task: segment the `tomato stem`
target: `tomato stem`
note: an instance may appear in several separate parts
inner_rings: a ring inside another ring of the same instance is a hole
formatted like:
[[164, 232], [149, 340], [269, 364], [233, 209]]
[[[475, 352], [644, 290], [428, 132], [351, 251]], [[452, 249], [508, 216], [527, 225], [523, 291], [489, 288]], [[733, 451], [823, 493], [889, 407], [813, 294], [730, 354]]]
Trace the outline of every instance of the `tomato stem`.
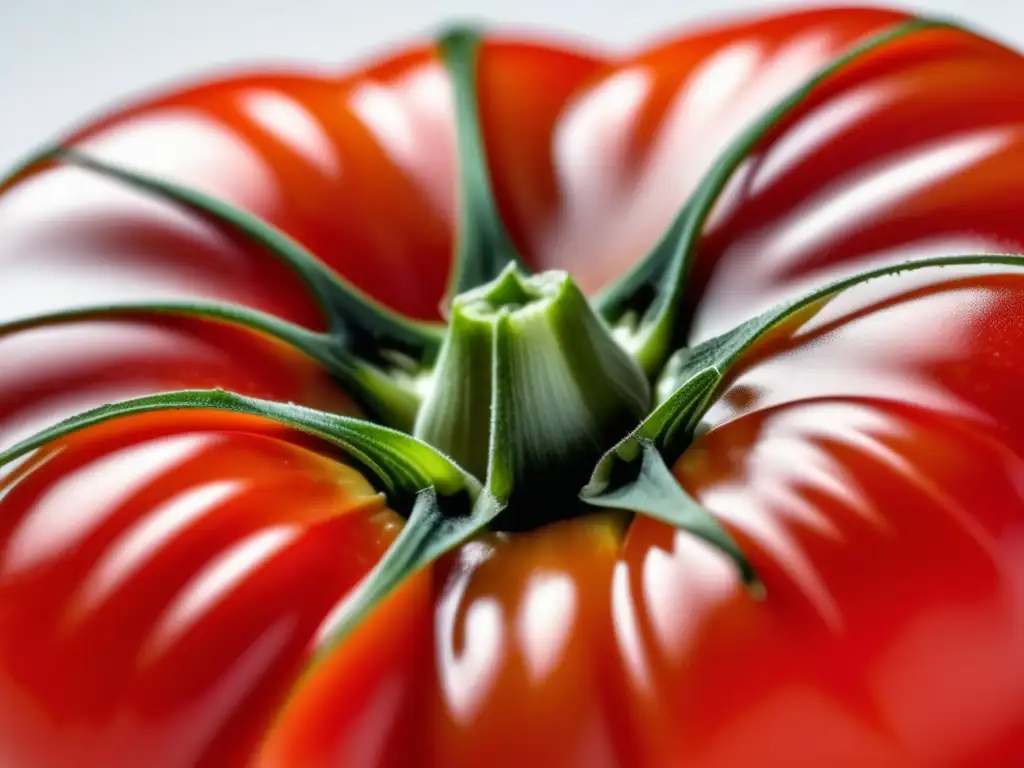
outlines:
[[[650, 387], [641, 370], [613, 338], [607, 326], [595, 315], [584, 295], [565, 272], [548, 272], [527, 278], [511, 263], [493, 282], [458, 296], [453, 303], [449, 331], [443, 344], [431, 388], [418, 414], [414, 435], [446, 453], [477, 477], [486, 477], [488, 490], [498, 498], [513, 500], [502, 524], [531, 527], [550, 518], [543, 509], [558, 497], [555, 487], [572, 491], [564, 496], [573, 501], [597, 458], [645, 416], [650, 406]], [[542, 500], [530, 489], [544, 489]]]

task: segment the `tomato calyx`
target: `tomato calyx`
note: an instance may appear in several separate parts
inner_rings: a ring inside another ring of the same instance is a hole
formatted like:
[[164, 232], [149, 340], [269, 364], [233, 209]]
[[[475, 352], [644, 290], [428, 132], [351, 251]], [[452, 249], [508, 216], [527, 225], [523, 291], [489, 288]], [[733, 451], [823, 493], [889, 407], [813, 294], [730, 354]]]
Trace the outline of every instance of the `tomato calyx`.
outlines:
[[414, 435], [445, 452], [478, 477], [486, 477], [491, 490], [510, 504], [496, 526], [504, 530], [525, 530], [577, 513], [577, 494], [600, 455], [650, 411], [650, 385], [640, 369], [616, 341], [568, 274], [555, 271], [527, 277], [511, 262], [493, 282], [458, 295], [452, 305], [449, 329], [432, 380], [432, 387], [417, 416]]
[[[947, 24], [917, 18], [881, 32], [832, 61], [769, 110], [729, 145], [651, 253], [590, 305], [566, 275], [529, 278], [501, 218], [492, 190], [477, 102], [476, 71], [480, 42], [476, 32], [458, 28], [441, 37], [437, 48], [453, 82], [459, 166], [459, 218], [449, 295], [452, 321], [446, 334], [437, 325], [401, 318], [357, 290], [291, 237], [256, 216], [203, 193], [61, 146], [37, 154], [0, 186], [1, 190], [48, 164], [73, 164], [190, 210], [283, 261], [303, 280], [325, 316], [326, 332], [311, 331], [244, 307], [227, 304], [169, 303], [90, 308], [29, 319], [1, 328], [0, 332], [85, 318], [142, 313], [183, 314], [240, 325], [281, 340], [323, 364], [373, 418], [418, 436], [416, 454], [428, 450], [472, 480], [477, 498], [488, 498], [486, 521], [511, 530], [533, 527], [558, 517], [582, 513], [586, 505], [623, 508], [669, 522], [706, 539], [731, 557], [749, 584], [754, 572], [728, 534], [670, 478], [669, 467], [684, 451], [734, 359], [776, 321], [765, 315], [693, 350], [682, 349], [686, 312], [684, 291], [703, 227], [733, 172], [760, 140], [822, 81], [853, 60], [899, 37]], [[431, 476], [416, 476], [408, 487], [382, 482], [392, 504], [408, 515], [410, 535], [438, 515], [420, 511], [408, 490], [448, 498]], [[528, 489], [549, 486], [536, 478], [556, 479], [564, 492], [540, 499]], [[172, 393], [153, 407], [185, 407], [193, 395]], [[475, 519], [467, 510], [453, 511], [449, 499], [440, 518]], [[109, 406], [104, 418], [132, 412], [137, 402]], [[378, 479], [389, 477], [386, 469], [353, 452]], [[207, 407], [228, 406], [221, 400], [206, 398]], [[279, 404], [278, 419], [296, 406]], [[656, 407], [649, 414], [651, 387], [653, 381]], [[532, 331], [528, 321], [544, 316]]]

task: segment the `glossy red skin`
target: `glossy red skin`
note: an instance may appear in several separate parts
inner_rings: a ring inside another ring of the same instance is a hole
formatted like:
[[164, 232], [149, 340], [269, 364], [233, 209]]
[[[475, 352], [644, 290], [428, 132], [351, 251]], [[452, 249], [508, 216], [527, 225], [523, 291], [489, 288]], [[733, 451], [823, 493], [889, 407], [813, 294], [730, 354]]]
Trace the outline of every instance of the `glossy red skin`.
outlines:
[[[0, 495], [0, 758], [12, 766], [522, 766], [1002, 768], [1024, 763], [1024, 513], [1022, 498], [1024, 289], [1020, 274], [990, 269], [935, 271], [874, 281], [779, 329], [750, 353], [707, 419], [708, 430], [676, 465], [679, 479], [738, 537], [766, 584], [767, 600], [752, 601], [720, 554], [653, 521], [636, 521], [624, 537], [615, 518], [599, 515], [508, 539], [489, 535], [409, 582], [282, 706], [328, 616], [393, 535], [399, 519], [323, 446], [261, 423], [203, 414], [127, 420], [69, 438], [7, 476]], [[703, 238], [690, 296], [694, 342], [725, 329], [785, 296], [864, 266], [942, 252], [1023, 251], [1024, 63], [1017, 54], [956, 31], [930, 31], [902, 40], [842, 71], [778, 128], [738, 173]], [[623, 271], [653, 244], [723, 143], [756, 113], [850, 43], [903, 17], [884, 11], [809, 12], [708, 27], [622, 59], [497, 38], [484, 46], [480, 74], [482, 118], [499, 206], [517, 244], [536, 268], [566, 267], [591, 291]], [[435, 52], [427, 45], [351, 73], [244, 74], [185, 89], [127, 109], [77, 135], [91, 151], [226, 197], [283, 227], [365, 290], [410, 315], [435, 318], [448, 267], [455, 196], [450, 93]], [[59, 168], [22, 180], [0, 198], [0, 313], [6, 318], [72, 305], [173, 295], [230, 299], [318, 328], [320, 317], [297, 281], [268, 257], [191, 217], [77, 170]], [[348, 400], [314, 365], [275, 344], [203, 323], [138, 320], [24, 331], [1, 341], [0, 431], [3, 444], [54, 419], [116, 397], [190, 386], [215, 386], [342, 411]], [[234, 571], [223, 564], [241, 549], [257, 555]], [[183, 521], [177, 534], [154, 535], [169, 519]], [[215, 591], [210, 572], [235, 576]], [[144, 556], [122, 563], [133, 542]]]

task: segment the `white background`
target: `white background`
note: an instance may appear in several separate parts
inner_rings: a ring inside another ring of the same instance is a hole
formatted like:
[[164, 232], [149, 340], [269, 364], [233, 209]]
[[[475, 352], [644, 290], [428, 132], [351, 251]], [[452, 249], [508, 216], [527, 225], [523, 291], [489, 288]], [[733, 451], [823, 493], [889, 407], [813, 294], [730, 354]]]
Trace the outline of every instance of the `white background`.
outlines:
[[[662, 36], [696, 19], [771, 9], [823, 5], [789, 0], [413, 0], [0, 0], [0, 95], [4, 107], [0, 117], [0, 167], [5, 167], [72, 125], [143, 90], [211, 70], [233, 69], [254, 62], [345, 64], [361, 60], [387, 47], [432, 33], [451, 21], [471, 21], [518, 32], [535, 30], [610, 47], [634, 46], [653, 36]], [[1024, 0], [919, 0], [899, 7], [957, 19], [976, 29], [1024, 49]], [[837, 5], [861, 4], [835, 0]]]

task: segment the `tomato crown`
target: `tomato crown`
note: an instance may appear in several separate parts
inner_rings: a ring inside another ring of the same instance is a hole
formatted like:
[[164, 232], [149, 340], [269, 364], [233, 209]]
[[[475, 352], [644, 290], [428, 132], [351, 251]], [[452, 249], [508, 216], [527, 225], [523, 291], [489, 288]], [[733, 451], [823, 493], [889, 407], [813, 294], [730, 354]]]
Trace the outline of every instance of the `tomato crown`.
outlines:
[[650, 408], [650, 386], [642, 371], [620, 345], [566, 272], [550, 272], [528, 277], [511, 261], [495, 280], [453, 299], [449, 328], [432, 379], [432, 385], [420, 408], [413, 434], [444, 452], [479, 478], [486, 478], [488, 489], [510, 505], [497, 524], [508, 531], [530, 528], [580, 512], [579, 490], [603, 452], [645, 417]]

